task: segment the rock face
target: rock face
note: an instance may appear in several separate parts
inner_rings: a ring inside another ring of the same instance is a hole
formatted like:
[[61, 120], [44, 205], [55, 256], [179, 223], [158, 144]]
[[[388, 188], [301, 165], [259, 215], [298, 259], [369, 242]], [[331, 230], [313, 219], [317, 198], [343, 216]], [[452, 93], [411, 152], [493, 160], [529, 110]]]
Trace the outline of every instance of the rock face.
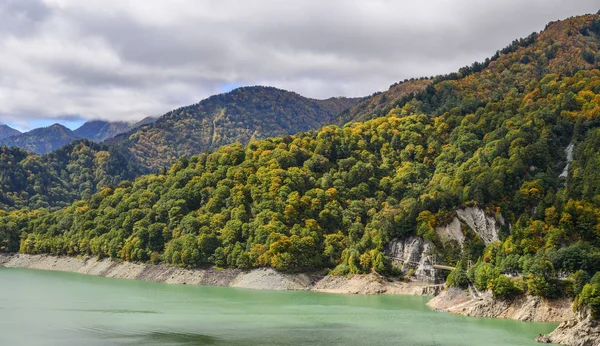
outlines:
[[509, 300], [498, 300], [492, 299], [491, 294], [485, 293], [483, 299], [474, 299], [465, 291], [455, 288], [450, 288], [427, 303], [432, 308], [472, 317], [479, 317], [502, 318], [513, 319], [521, 321], [544, 322], [561, 322], [566, 320], [573, 319], [575, 315], [572, 310], [572, 302], [567, 299], [551, 300], [543, 299], [539, 297], [527, 296], [519, 297]]
[[448, 225], [439, 227], [435, 230], [441, 241], [445, 244], [455, 241], [461, 246], [464, 244], [465, 236], [462, 231], [461, 223], [465, 224], [483, 240], [486, 245], [499, 240], [499, 231], [501, 226], [504, 225], [504, 218], [499, 214], [498, 221], [492, 216], [486, 214], [484, 210], [479, 208], [470, 207], [456, 210], [456, 215]]
[[449, 243], [454, 241], [458, 243], [461, 247], [464, 244], [465, 236], [462, 231], [462, 227], [460, 222], [457, 217], [454, 217], [452, 221], [447, 225], [436, 228], [436, 232], [439, 238], [442, 242], [445, 245]]
[[460, 209], [456, 211], [458, 218], [469, 226], [475, 233], [479, 235], [486, 245], [499, 240], [498, 232], [499, 228], [494, 217], [485, 214], [485, 211], [479, 208], [466, 208], [464, 209]]
[[433, 261], [435, 254], [435, 246], [431, 242], [420, 237], [413, 236], [404, 240], [396, 239], [392, 240], [388, 246], [387, 253], [392, 259], [395, 266], [401, 269], [404, 274], [408, 273], [409, 269], [413, 269], [415, 278], [419, 281], [433, 283], [440, 281], [440, 274], [437, 270], [433, 268]]
[[574, 143], [570, 143], [565, 150], [566, 160], [566, 164], [563, 170], [559, 176], [561, 178], [567, 178], [569, 169], [574, 157], [573, 156], [574, 147]]
[[588, 311], [584, 311], [575, 318], [561, 323], [553, 332], [547, 335], [541, 335], [535, 340], [542, 343], [552, 343], [573, 346], [600, 346], [600, 322], [591, 319]]

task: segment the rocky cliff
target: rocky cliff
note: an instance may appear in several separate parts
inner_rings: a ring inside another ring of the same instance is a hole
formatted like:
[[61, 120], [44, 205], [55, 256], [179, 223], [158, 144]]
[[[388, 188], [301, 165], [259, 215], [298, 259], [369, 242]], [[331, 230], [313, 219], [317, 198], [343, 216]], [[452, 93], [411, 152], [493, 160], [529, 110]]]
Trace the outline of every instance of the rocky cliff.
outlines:
[[492, 298], [489, 292], [485, 293], [481, 299], [474, 299], [465, 291], [455, 288], [450, 288], [427, 303], [432, 308], [458, 314], [474, 317], [484, 317], [514, 319], [521, 321], [544, 322], [560, 322], [576, 318], [572, 310], [572, 301], [567, 299], [549, 300], [538, 297], [528, 296], [519, 297], [509, 300], [497, 300]]
[[456, 210], [456, 215], [449, 224], [437, 228], [436, 232], [443, 243], [447, 244], [454, 241], [462, 246], [465, 240], [465, 235], [462, 229], [463, 224], [480, 237], [486, 245], [499, 240], [499, 233], [500, 229], [505, 223], [502, 215], [494, 216], [486, 214], [484, 210], [476, 207], [469, 207]]
[[535, 340], [542, 343], [552, 343], [573, 346], [600, 346], [600, 322], [591, 319], [590, 316], [589, 311], [584, 311], [577, 314], [576, 318], [563, 322], [551, 333], [547, 335], [541, 335]]
[[392, 240], [388, 246], [387, 253], [392, 259], [394, 266], [401, 269], [406, 276], [411, 269], [414, 271], [414, 277], [417, 281], [435, 283], [441, 280], [440, 272], [432, 267], [436, 251], [433, 243], [420, 237], [413, 236], [403, 240], [397, 239]]

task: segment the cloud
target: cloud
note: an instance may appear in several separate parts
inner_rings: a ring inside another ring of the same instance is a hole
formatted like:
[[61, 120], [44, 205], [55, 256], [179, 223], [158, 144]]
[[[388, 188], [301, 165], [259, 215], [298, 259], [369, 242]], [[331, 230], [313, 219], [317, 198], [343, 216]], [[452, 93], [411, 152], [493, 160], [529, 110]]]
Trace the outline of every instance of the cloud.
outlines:
[[26, 119], [78, 117], [89, 119], [134, 120], [150, 115], [156, 116], [176, 107], [193, 103], [235, 85], [266, 84], [298, 92], [309, 97], [364, 96], [385, 88], [398, 80], [451, 72], [476, 60], [482, 60], [515, 39], [542, 29], [547, 22], [579, 14], [597, 12], [597, 0], [509, 0], [490, 2], [471, 0], [431, 0], [420, 2], [381, 0], [280, 1], [276, 0], [170, 0], [158, 1], [136, 0], [6, 0], [0, 3], [0, 120], [6, 122]]

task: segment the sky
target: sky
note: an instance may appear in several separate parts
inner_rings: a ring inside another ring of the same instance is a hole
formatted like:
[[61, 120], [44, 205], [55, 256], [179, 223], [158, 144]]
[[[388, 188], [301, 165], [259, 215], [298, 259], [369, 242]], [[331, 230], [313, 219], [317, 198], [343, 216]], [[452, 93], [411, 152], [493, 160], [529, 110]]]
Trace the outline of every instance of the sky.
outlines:
[[267, 85], [297, 92], [308, 97], [365, 96], [388, 88], [390, 84], [407, 78], [445, 74], [476, 61], [482, 61], [514, 40], [540, 30], [550, 21], [587, 13], [596, 13], [600, 8], [598, 0], [428, 0], [418, 1], [396, 0], [305, 0], [299, 1], [257, 0], [1, 0], [0, 8], [0, 123], [6, 123], [22, 131], [59, 122], [74, 129], [88, 119], [136, 121], [148, 116], [158, 116], [178, 107], [195, 103], [213, 94], [225, 92], [240, 86]]

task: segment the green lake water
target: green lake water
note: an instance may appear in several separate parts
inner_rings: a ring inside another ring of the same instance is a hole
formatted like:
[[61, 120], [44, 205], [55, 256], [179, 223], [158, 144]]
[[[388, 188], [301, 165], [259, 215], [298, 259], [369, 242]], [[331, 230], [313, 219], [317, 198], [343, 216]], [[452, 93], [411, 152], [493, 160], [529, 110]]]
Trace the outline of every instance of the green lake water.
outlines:
[[157, 284], [56, 272], [0, 268], [0, 346], [17, 346], [184, 345], [409, 345], [422, 346], [445, 345], [465, 346], [474, 345], [537, 345], [533, 340], [538, 334], [550, 332], [556, 325], [551, 323], [528, 323], [505, 320], [470, 318], [432, 311], [426, 307], [427, 297], [343, 295], [306, 292], [285, 292], [259, 291], [229, 288]]

